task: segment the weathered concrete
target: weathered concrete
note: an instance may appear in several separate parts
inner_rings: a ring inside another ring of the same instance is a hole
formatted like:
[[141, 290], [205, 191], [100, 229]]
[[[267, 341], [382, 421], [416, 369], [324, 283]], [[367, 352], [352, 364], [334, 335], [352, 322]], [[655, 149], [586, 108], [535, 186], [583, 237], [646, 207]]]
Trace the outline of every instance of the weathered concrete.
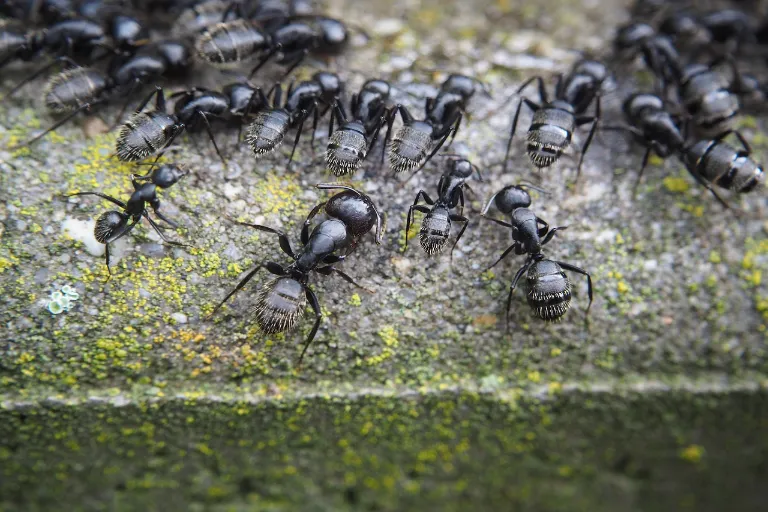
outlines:
[[[349, 75], [352, 90], [376, 73], [403, 86], [396, 99], [418, 108], [434, 86], [410, 86], [411, 82], [437, 84], [449, 70], [474, 74], [491, 85], [495, 100], [477, 99], [453, 147], [482, 167], [486, 183], [472, 183], [471, 225], [449, 266], [447, 254], [429, 261], [415, 242], [403, 251], [405, 212], [419, 189], [433, 191], [440, 171], [436, 162], [402, 188], [387, 172], [372, 165], [354, 178], [389, 215], [385, 243], [377, 248], [370, 240], [342, 266], [376, 294], [361, 293], [334, 276], [313, 281], [326, 316], [300, 372], [293, 367], [311, 323], [307, 314], [298, 331], [266, 339], [249, 319], [254, 292], [266, 276], [255, 279], [213, 322], [202, 319], [257, 259], [286, 260], [273, 239], [227, 223], [224, 214], [285, 229], [298, 239], [298, 224], [322, 195], [311, 186], [331, 180], [303, 141], [294, 170], [285, 170], [286, 153], [258, 163], [245, 147], [234, 148], [234, 130], [217, 130], [232, 161], [225, 171], [202, 135], [186, 138], [174, 159], [189, 164], [194, 174], [163, 195], [164, 211], [186, 228], [172, 236], [195, 244], [189, 252], [161, 246], [153, 232], [140, 225], [127, 240], [125, 252], [108, 284], [103, 261], [63, 233], [65, 218], [91, 219], [109, 207], [91, 198], [65, 203], [57, 195], [94, 189], [125, 198], [132, 168], [110, 158], [115, 134], [88, 139], [73, 125], [27, 152], [0, 151], [2, 193], [9, 196], [0, 206], [0, 288], [4, 294], [0, 317], [7, 340], [0, 342], [0, 461], [0, 509], [36, 510], [70, 499], [79, 509], [152, 510], [152, 502], [174, 493], [179, 498], [164, 509], [194, 510], [369, 509], [465, 509], [469, 502], [487, 509], [570, 510], [677, 510], [685, 505], [698, 510], [758, 510], [766, 476], [765, 395], [768, 379], [765, 340], [768, 292], [761, 276], [768, 268], [765, 190], [732, 201], [745, 211], [741, 218], [727, 213], [671, 159], [648, 170], [635, 200], [630, 192], [641, 153], [613, 135], [601, 135], [587, 157], [581, 183], [572, 188], [574, 159], [565, 158], [548, 171], [533, 171], [517, 138], [511, 174], [501, 177], [500, 168], [512, 105], [499, 106], [525, 76], [562, 71], [578, 56], [571, 48], [601, 49], [625, 13], [622, 6], [600, 1], [577, 7], [557, 1], [521, 6], [513, 2], [402, 2], [393, 3], [334, 2], [330, 12], [345, 14], [370, 30], [373, 40], [332, 64], [338, 69], [363, 72]], [[548, 248], [548, 254], [592, 271], [597, 295], [585, 327], [586, 283], [574, 275], [575, 305], [560, 324], [545, 325], [530, 317], [522, 288], [513, 301], [512, 334], [504, 334], [503, 310], [508, 284], [520, 263], [511, 259], [490, 273], [481, 273], [507, 245], [508, 235], [478, 218], [485, 199], [500, 186], [530, 179], [552, 192], [534, 199], [534, 209], [553, 225], [569, 225]], [[0, 147], [6, 147], [51, 121], [39, 109], [34, 85], [23, 98], [1, 104]], [[44, 307], [51, 290], [72, 284], [81, 295], [72, 311], [53, 316]], [[745, 118], [744, 132], [766, 162], [763, 120]], [[618, 118], [621, 93], [606, 97], [607, 118]], [[204, 83], [220, 86], [232, 77], [206, 74]]]

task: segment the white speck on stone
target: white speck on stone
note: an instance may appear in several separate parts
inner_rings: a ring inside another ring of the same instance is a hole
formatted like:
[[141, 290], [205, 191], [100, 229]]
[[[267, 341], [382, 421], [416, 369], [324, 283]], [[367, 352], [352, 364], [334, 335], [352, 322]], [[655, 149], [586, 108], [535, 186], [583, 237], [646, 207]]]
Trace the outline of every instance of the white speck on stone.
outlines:
[[180, 324], [186, 324], [188, 320], [188, 316], [182, 313], [178, 312], [172, 314], [171, 317], [174, 321]]
[[593, 241], [597, 244], [613, 243], [615, 241], [617, 232], [616, 230], [608, 229], [610, 230], [606, 230], [599, 232]]
[[95, 239], [94, 234], [95, 220], [88, 220], [84, 221], [69, 217], [62, 222], [62, 228], [65, 234], [78, 241], [84, 244], [87, 251], [94, 256], [103, 256], [105, 252], [105, 245], [100, 243]]
[[658, 264], [657, 260], [654, 259], [644, 260], [643, 266], [646, 271], [652, 271], [657, 269], [658, 268]]
[[230, 183], [225, 183], [223, 192], [226, 198], [230, 200], [234, 199], [239, 195], [242, 190], [242, 186], [235, 185]]
[[396, 18], [385, 18], [376, 23], [373, 28], [373, 33], [378, 36], [385, 37], [390, 37], [395, 35], [402, 31], [404, 27], [403, 21]]

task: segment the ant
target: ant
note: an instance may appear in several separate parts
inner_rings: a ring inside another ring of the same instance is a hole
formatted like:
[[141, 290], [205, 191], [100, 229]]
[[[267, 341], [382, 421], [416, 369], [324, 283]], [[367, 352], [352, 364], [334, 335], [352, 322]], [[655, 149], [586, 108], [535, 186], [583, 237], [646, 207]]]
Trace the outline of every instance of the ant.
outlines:
[[[409, 208], [406, 225], [405, 238], [405, 246], [407, 250], [408, 234], [415, 210], [425, 214], [420, 230], [420, 245], [428, 256], [435, 255], [443, 249], [448, 239], [451, 229], [451, 222], [464, 222], [451, 249], [451, 262], [453, 251], [469, 224], [469, 219], [460, 214], [450, 213], [459, 206], [462, 213], [464, 206], [464, 188], [469, 186], [465, 182], [475, 171], [482, 182], [482, 177], [478, 168], [468, 160], [456, 155], [445, 155], [449, 159], [446, 166], [447, 170], [441, 177], [437, 186], [438, 199], [434, 202], [423, 189], [418, 192], [413, 203]], [[421, 197], [431, 208], [418, 204]]]
[[[741, 133], [737, 131], [729, 131], [712, 140], [700, 140], [683, 149], [683, 160], [688, 170], [698, 182], [711, 190], [709, 184], [713, 183], [718, 186], [738, 193], [747, 193], [755, 189], [764, 180], [764, 172], [762, 167], [750, 157], [752, 149]], [[743, 149], [737, 149], [722, 140], [732, 132], [740, 142]]]
[[[555, 87], [554, 99], [550, 101], [542, 76], [531, 77], [518, 88], [516, 95], [520, 95], [524, 89], [534, 82], [538, 84], [540, 105], [525, 97], [521, 97], [516, 108], [511, 127], [505, 155], [503, 170], [506, 174], [511, 145], [515, 134], [522, 106], [526, 105], [534, 114], [527, 134], [527, 153], [532, 163], [539, 168], [547, 167], [554, 163], [570, 145], [574, 129], [588, 123], [592, 123], [589, 133], [582, 149], [577, 169], [576, 182], [578, 180], [585, 155], [588, 150], [597, 128], [601, 115], [600, 99], [602, 87], [608, 76], [608, 71], [604, 63], [592, 60], [582, 60], [575, 63], [568, 75], [559, 75]], [[595, 114], [591, 116], [582, 115], [595, 102]]]
[[[484, 85], [476, 79], [462, 75], [451, 74], [442, 84], [436, 98], [426, 98], [425, 107], [425, 118], [417, 121], [404, 105], [398, 104], [394, 108], [389, 121], [390, 125], [384, 144], [389, 146], [389, 161], [391, 169], [396, 173], [422, 168], [440, 149], [450, 136], [452, 143], [459, 128], [465, 111], [469, 101], [479, 89], [490, 98], [490, 93]], [[395, 134], [390, 146], [389, 143], [389, 133], [398, 112], [404, 124]]]
[[228, 67], [261, 54], [259, 61], [249, 73], [248, 78], [254, 76], [262, 67], [279, 53], [276, 62], [288, 66], [283, 76], [287, 76], [302, 63], [310, 51], [327, 54], [339, 53], [346, 45], [348, 37], [345, 26], [337, 20], [316, 16], [317, 22], [312, 24], [301, 21], [290, 21], [269, 32], [259, 28], [251, 20], [240, 18], [217, 24], [203, 31], [195, 40], [195, 49], [200, 59], [208, 64], [219, 67]]
[[614, 42], [614, 47], [619, 58], [627, 61], [636, 59], [640, 54], [643, 58], [645, 64], [654, 75], [661, 80], [662, 90], [666, 90], [668, 84], [679, 82], [683, 67], [681, 58], [672, 40], [666, 35], [657, 33], [650, 24], [634, 22], [620, 27]]
[[111, 277], [109, 245], [129, 233], [144, 216], [163, 241], [174, 246], [184, 247], [188, 245], [169, 240], [162, 232], [160, 226], [149, 216], [148, 205], [157, 217], [175, 229], [178, 225], [160, 213], [160, 201], [157, 195], [157, 188], [167, 189], [185, 176], [187, 172], [173, 164], [165, 164], [154, 168], [145, 176], [130, 175], [134, 191], [126, 203], [100, 192], [81, 192], [70, 194], [64, 197], [92, 195], [108, 200], [121, 208], [123, 212], [113, 210], [105, 212], [98, 217], [94, 230], [95, 239], [100, 243], [105, 244], [105, 259], [109, 275], [108, 281]]
[[[257, 158], [270, 153], [280, 146], [287, 132], [292, 129], [297, 129], [292, 150], [288, 162], [289, 167], [302, 133], [303, 124], [310, 115], [314, 113], [311, 142], [314, 148], [314, 136], [319, 120], [337, 100], [343, 89], [343, 83], [335, 73], [319, 72], [314, 74], [311, 80], [301, 82], [294, 88], [292, 83], [288, 88], [284, 105], [282, 101], [282, 86], [279, 84], [274, 87], [271, 101], [258, 89], [259, 105], [270, 106], [272, 108], [263, 108], [256, 113], [255, 118], [246, 130], [246, 140]], [[319, 110], [319, 105], [326, 107], [322, 114]]]
[[333, 265], [344, 260], [345, 256], [336, 254], [350, 243], [350, 237], [345, 223], [338, 219], [332, 218], [324, 221], [315, 227], [310, 236], [307, 222], [302, 228], [301, 235], [302, 250], [294, 252], [286, 235], [281, 231], [262, 225], [238, 222], [238, 224], [277, 235], [281, 250], [293, 259], [290, 264], [284, 265], [274, 262], [260, 263], [245, 276], [237, 285], [214, 309], [211, 316], [230, 298], [250, 281], [262, 267], [276, 277], [259, 289], [253, 311], [259, 326], [264, 333], [271, 334], [287, 331], [294, 327], [304, 312], [308, 301], [316, 317], [313, 326], [305, 342], [297, 363], [300, 366], [304, 356], [319, 328], [322, 316], [318, 299], [308, 282], [311, 271], [327, 276], [336, 273], [346, 281], [364, 290], [353, 278]]
[[[337, 176], [342, 176], [353, 173], [358, 169], [372, 149], [378, 138], [380, 130], [389, 120], [393, 111], [387, 107], [391, 89], [390, 84], [383, 80], [373, 79], [365, 82], [359, 93], [353, 95], [350, 102], [351, 117], [348, 117], [341, 101], [336, 103], [332, 111], [329, 128], [329, 139], [326, 155], [326, 166]], [[338, 120], [339, 128], [333, 132], [334, 119]], [[386, 144], [382, 149], [382, 161], [386, 148]]]
[[528, 183], [518, 183], [520, 184], [506, 186], [494, 194], [489, 200], [481, 214], [485, 217], [490, 208], [493, 204], [503, 215], [509, 215], [519, 208], [527, 208], [531, 205], [532, 201], [530, 194], [526, 189], [531, 189], [547, 195], [549, 193], [545, 190]]
[[[50, 78], [44, 90], [45, 105], [51, 113], [67, 115], [39, 134], [15, 147], [28, 146], [35, 143], [70, 120], [80, 112], [85, 111], [90, 112], [93, 108], [106, 102], [117, 91], [123, 91], [125, 96], [129, 96], [141, 85], [164, 75], [173, 75], [185, 71], [190, 64], [188, 51], [183, 44], [173, 41], [165, 41], [146, 46], [126, 61], [113, 65], [110, 74], [106, 75], [100, 70], [90, 67], [81, 67], [66, 57], [61, 58], [73, 66]], [[44, 72], [55, 63], [51, 63], [23, 80], [10, 91], [8, 96], [13, 94], [26, 84]], [[118, 120], [127, 107], [126, 103], [118, 116]]]

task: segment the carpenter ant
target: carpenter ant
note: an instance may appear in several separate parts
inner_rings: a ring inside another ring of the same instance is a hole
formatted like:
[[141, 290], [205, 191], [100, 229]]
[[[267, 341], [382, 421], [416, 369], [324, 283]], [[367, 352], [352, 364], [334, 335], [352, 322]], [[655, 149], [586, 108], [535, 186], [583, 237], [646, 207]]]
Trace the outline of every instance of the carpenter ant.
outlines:
[[[516, 92], [517, 96], [533, 82], [537, 82], [540, 104], [521, 96], [515, 111], [506, 150], [503, 169], [506, 173], [512, 141], [516, 131], [520, 113], [523, 105], [532, 110], [533, 116], [527, 138], [527, 153], [532, 163], [539, 168], [548, 167], [558, 159], [571, 143], [572, 133], [575, 128], [588, 123], [592, 123], [589, 133], [582, 149], [577, 169], [577, 181], [580, 175], [582, 164], [596, 130], [601, 115], [600, 98], [603, 84], [608, 77], [608, 70], [603, 63], [592, 60], [582, 60], [577, 62], [566, 76], [559, 76], [555, 88], [554, 99], [550, 102], [542, 76], [534, 76], [521, 85]], [[596, 104], [594, 117], [583, 115], [593, 102]]]
[[[391, 87], [389, 83], [382, 80], [375, 79], [366, 81], [359, 93], [353, 95], [350, 104], [351, 117], [349, 119], [341, 101], [335, 104], [331, 117], [329, 128], [329, 139], [326, 155], [326, 166], [337, 176], [342, 176], [354, 173], [360, 166], [372, 149], [379, 135], [381, 128], [387, 123], [392, 113], [387, 105]], [[338, 120], [339, 128], [333, 132], [334, 118]], [[382, 160], [386, 149], [385, 145], [382, 149]]]
[[[712, 137], [731, 130], [739, 110], [739, 101], [735, 94], [728, 89], [732, 86], [727, 79], [711, 67], [700, 64], [690, 64], [683, 69], [678, 86], [678, 93], [687, 112], [691, 117], [692, 122], [703, 136]], [[739, 91], [745, 89], [741, 84], [741, 78], [733, 63], [734, 91]]]
[[259, 326], [265, 333], [270, 334], [287, 331], [293, 328], [303, 314], [308, 300], [315, 314], [315, 320], [311, 331], [305, 342], [297, 363], [300, 365], [307, 350], [314, 338], [320, 325], [321, 315], [319, 302], [308, 282], [310, 273], [314, 271], [326, 276], [335, 273], [351, 284], [364, 289], [348, 275], [333, 266], [346, 258], [336, 253], [350, 244], [350, 235], [345, 223], [338, 219], [332, 218], [324, 221], [315, 227], [310, 236], [307, 222], [303, 227], [301, 233], [302, 250], [294, 252], [286, 235], [281, 231], [261, 225], [242, 222], [236, 223], [277, 235], [281, 249], [294, 260], [288, 265], [282, 265], [274, 262], [260, 263], [245, 276], [237, 285], [214, 309], [211, 316], [230, 298], [247, 284], [262, 267], [277, 277], [263, 286], [257, 295], [253, 312]]
[[[686, 147], [682, 152], [682, 158], [687, 168], [697, 182], [711, 190], [710, 183], [738, 193], [747, 193], [755, 189], [764, 180], [764, 172], [762, 167], [750, 157], [752, 150], [745, 138], [737, 131], [729, 131], [712, 140], [700, 140]], [[732, 132], [740, 142], [743, 149], [737, 149], [722, 140]]]
[[0, 24], [0, 69], [15, 59], [27, 62], [33, 61], [44, 51], [52, 54], [65, 55], [69, 57], [92, 56], [93, 51], [97, 48], [109, 48], [107, 35], [102, 27], [98, 23], [85, 19], [70, 19], [55, 23], [47, 28], [27, 33], [5, 24]]
[[304, 229], [308, 229], [311, 221], [322, 209], [328, 217], [338, 219], [345, 224], [350, 240], [346, 253], [347, 256], [356, 246], [360, 238], [376, 226], [374, 239], [377, 244], [381, 244], [382, 238], [382, 217], [370, 197], [350, 186], [336, 183], [323, 183], [316, 185], [319, 190], [343, 190], [326, 201], [318, 204], [311, 210], [304, 223]]
[[[434, 202], [423, 189], [418, 192], [413, 203], [409, 208], [406, 225], [405, 238], [405, 248], [408, 244], [408, 234], [415, 210], [425, 214], [420, 230], [420, 244], [427, 255], [431, 256], [436, 254], [444, 248], [451, 231], [451, 222], [464, 222], [463, 226], [459, 232], [451, 250], [451, 261], [453, 251], [469, 224], [469, 219], [463, 216], [464, 198], [464, 188], [467, 180], [475, 170], [482, 181], [479, 169], [466, 159], [450, 154], [447, 166], [447, 172], [442, 175], [437, 186], [438, 198]], [[421, 197], [431, 208], [418, 204]], [[460, 214], [450, 212], [460, 206]]]
[[[391, 169], [396, 173], [422, 168], [440, 149], [448, 138], [454, 139], [469, 101], [479, 89], [490, 98], [490, 94], [483, 84], [474, 78], [452, 73], [443, 83], [435, 98], [427, 98], [425, 106], [425, 118], [417, 121], [405, 106], [399, 104], [395, 106], [391, 116], [385, 144], [389, 146], [389, 159]], [[389, 134], [395, 117], [398, 112], [404, 124], [397, 132], [389, 145]]]
[[685, 12], [674, 13], [663, 20], [659, 27], [659, 31], [683, 45], [697, 49], [715, 44], [719, 45], [725, 48], [726, 53], [737, 53], [745, 43], [756, 43], [758, 39], [758, 30], [753, 17], [746, 13], [735, 9], [722, 9], [698, 16]]
[[185, 37], [199, 34], [203, 31], [219, 23], [230, 21], [238, 16], [233, 10], [228, 10], [231, 3], [218, 0], [208, 0], [201, 2], [197, 2], [183, 10], [172, 24], [171, 31], [174, 37]]
[[[187, 69], [189, 62], [189, 53], [185, 46], [172, 40], [153, 44], [143, 48], [128, 60], [112, 66], [109, 76], [94, 68], [78, 66], [67, 57], [60, 58], [73, 66], [52, 77], [45, 88], [44, 96], [47, 109], [54, 113], [67, 115], [39, 134], [15, 147], [27, 146], [35, 143], [70, 120], [81, 111], [91, 111], [93, 107], [103, 104], [118, 90], [128, 97], [141, 85], [164, 75], [171, 75]], [[11, 95], [56, 63], [51, 63], [18, 83], [7, 95]], [[120, 118], [128, 103], [126, 102], [116, 119]]]
[[144, 216], [150, 225], [158, 234], [164, 242], [174, 246], [185, 247], [182, 243], [169, 240], [162, 232], [160, 226], [150, 217], [147, 207], [148, 205], [157, 217], [174, 228], [179, 226], [159, 212], [160, 202], [157, 196], [157, 188], [169, 188], [188, 173], [175, 165], [165, 164], [154, 169], [145, 176], [131, 176], [134, 191], [126, 203], [100, 192], [80, 192], [67, 195], [66, 197], [94, 195], [112, 202], [124, 211], [113, 210], [105, 212], [98, 217], [94, 230], [94, 235], [97, 241], [105, 245], [105, 259], [109, 275], [108, 280], [111, 276], [109, 244], [128, 234]]
[[[282, 87], [279, 83], [274, 89], [271, 104], [261, 91], [257, 91], [260, 105], [271, 105], [271, 108], [259, 110], [246, 131], [246, 140], [257, 157], [273, 152], [281, 144], [288, 130], [296, 128], [297, 132], [288, 162], [289, 166], [302, 133], [303, 124], [310, 114], [314, 114], [312, 132], [312, 143], [314, 147], [314, 136], [320, 116], [325, 114], [332, 104], [336, 102], [344, 86], [337, 75], [329, 72], [319, 72], [314, 74], [312, 80], [300, 82], [295, 88], [289, 86], [284, 104], [282, 104]], [[320, 114], [319, 105], [325, 106], [325, 112]]]
[[[284, 76], [288, 75], [301, 64], [310, 51], [326, 54], [338, 53], [346, 44], [347, 40], [346, 28], [336, 20], [322, 18], [314, 24], [298, 21], [291, 21], [270, 32], [257, 28], [251, 20], [239, 19], [217, 24], [201, 33], [195, 41], [195, 49], [200, 59], [213, 66], [225, 67], [245, 61], [257, 56], [261, 56], [249, 74], [249, 78], [255, 74], [268, 62], [279, 54], [276, 62], [287, 66]], [[339, 33], [341, 27], [343, 34]]]

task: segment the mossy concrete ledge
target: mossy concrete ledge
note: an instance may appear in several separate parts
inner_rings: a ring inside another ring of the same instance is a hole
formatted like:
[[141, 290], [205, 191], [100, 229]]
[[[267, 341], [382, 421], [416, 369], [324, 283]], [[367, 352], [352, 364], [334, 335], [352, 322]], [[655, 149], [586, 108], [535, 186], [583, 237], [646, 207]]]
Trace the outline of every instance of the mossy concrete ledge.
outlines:
[[764, 511], [768, 473], [768, 404], [765, 387], [731, 385], [727, 388], [693, 383], [670, 386], [647, 382], [630, 386], [594, 386], [588, 389], [548, 386], [536, 391], [458, 388], [427, 392], [368, 389], [352, 394], [339, 393], [273, 397], [240, 389], [218, 394], [180, 393], [175, 396], [138, 399], [121, 395], [95, 397], [83, 401], [51, 399], [31, 404], [4, 402], [0, 414], [0, 508], [6, 511], [75, 510], [201, 510], [222, 511], [259, 510], [437, 510], [658, 511]]

